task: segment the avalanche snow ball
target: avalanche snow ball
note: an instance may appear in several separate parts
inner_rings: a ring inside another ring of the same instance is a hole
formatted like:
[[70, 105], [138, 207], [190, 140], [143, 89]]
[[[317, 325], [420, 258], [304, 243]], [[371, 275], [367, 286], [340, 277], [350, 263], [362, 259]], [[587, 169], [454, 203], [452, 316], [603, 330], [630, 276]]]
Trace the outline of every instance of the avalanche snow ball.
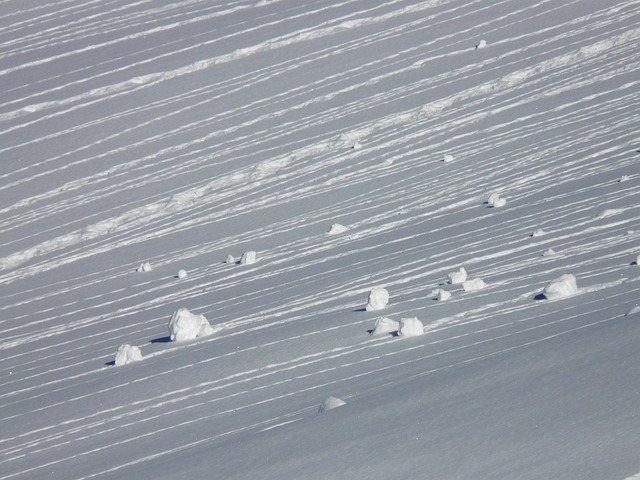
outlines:
[[336, 397], [330, 396], [322, 402], [319, 408], [318, 413], [322, 413], [329, 410], [345, 405], [347, 403], [341, 399]]
[[388, 334], [393, 333], [398, 331], [399, 327], [399, 322], [387, 317], [381, 317], [376, 320], [375, 325], [371, 333], [373, 335], [377, 335]]
[[452, 272], [448, 274], [448, 282], [453, 285], [462, 284], [467, 278], [467, 273], [464, 267], [462, 267], [456, 272]]
[[125, 365], [132, 362], [139, 361], [143, 359], [141, 352], [139, 348], [128, 344], [122, 344], [118, 349], [116, 353], [115, 360], [115, 365], [118, 366]]
[[168, 327], [171, 341], [179, 342], [209, 335], [213, 333], [213, 330], [205, 316], [200, 314], [192, 314], [187, 308], [181, 308], [172, 314]]
[[398, 335], [400, 336], [409, 337], [421, 335], [424, 333], [424, 328], [422, 323], [416, 316], [411, 318], [404, 318], [400, 320], [399, 324]]
[[368, 302], [366, 306], [366, 311], [371, 311], [383, 309], [387, 304], [389, 300], [389, 295], [388, 291], [384, 288], [380, 287], [375, 287], [369, 292]]
[[577, 293], [578, 292], [575, 275], [570, 274], [565, 274], [551, 282], [544, 288], [543, 293], [544, 297], [550, 300], [568, 297]]
[[243, 266], [244, 265], [254, 264], [255, 263], [257, 259], [257, 255], [256, 251], [245, 251], [242, 256], [240, 262]]

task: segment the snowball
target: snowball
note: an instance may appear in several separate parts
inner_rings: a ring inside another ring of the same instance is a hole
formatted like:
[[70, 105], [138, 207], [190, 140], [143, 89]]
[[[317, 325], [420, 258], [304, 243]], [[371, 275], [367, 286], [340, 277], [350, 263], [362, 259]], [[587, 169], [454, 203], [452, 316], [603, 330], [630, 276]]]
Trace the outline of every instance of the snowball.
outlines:
[[533, 237], [537, 237], [545, 235], [545, 233], [543, 229], [537, 229], [530, 235]]
[[463, 266], [456, 272], [452, 272], [448, 274], [448, 282], [453, 285], [462, 284], [467, 278], [467, 273]]
[[438, 301], [445, 301], [451, 298], [451, 293], [443, 289], [437, 289], [435, 297]]
[[178, 271], [177, 277], [181, 279], [185, 278], [187, 277], [187, 273], [186, 270], [182, 269]]
[[450, 162], [454, 160], [454, 156], [450, 154], [445, 154], [443, 157], [443, 162], [448, 163], [446, 162]]
[[556, 299], [568, 297], [578, 292], [575, 275], [570, 274], [565, 274], [551, 282], [544, 288], [543, 293], [544, 297], [548, 299]]
[[486, 287], [486, 283], [483, 280], [479, 278], [475, 278], [475, 279], [465, 281], [462, 285], [465, 292], [466, 291], [473, 291], [480, 290]]
[[256, 251], [245, 251], [242, 256], [240, 263], [243, 265], [253, 264], [255, 263], [257, 259], [257, 255]]
[[152, 270], [152, 266], [151, 266], [150, 262], [145, 262], [140, 264], [136, 271], [141, 272], [147, 272]]
[[399, 324], [398, 335], [408, 337], [421, 335], [424, 333], [424, 329], [423, 325], [421, 321], [415, 317], [410, 318], [404, 318], [400, 320]]
[[347, 403], [343, 400], [332, 396], [330, 396], [322, 402], [317, 413], [321, 413], [344, 405]]
[[141, 352], [139, 348], [128, 344], [122, 344], [118, 349], [116, 353], [115, 360], [115, 365], [118, 366], [125, 365], [132, 362], [139, 361], [143, 359]]
[[212, 334], [213, 330], [205, 316], [200, 314], [192, 314], [187, 308], [180, 308], [171, 317], [168, 327], [171, 341], [181, 341], [194, 339]]
[[381, 317], [376, 320], [374, 328], [371, 333], [373, 335], [389, 334], [390, 333], [397, 332], [399, 328], [399, 322], [395, 321], [390, 318], [386, 317]]
[[478, 44], [477, 44], [475, 48], [478, 49], [480, 49], [486, 47], [487, 43], [486, 40], [482, 39], [484, 40], [480, 40]]
[[347, 231], [347, 227], [344, 226], [338, 223], [333, 223], [327, 233], [331, 235], [334, 235], [343, 233]]
[[389, 295], [388, 291], [384, 288], [380, 287], [374, 287], [370, 292], [368, 298], [368, 302], [365, 308], [368, 311], [379, 310], [384, 308], [387, 304], [389, 300]]
[[235, 258], [234, 256], [229, 254], [226, 259], [225, 262], [225, 263], [230, 264], [235, 264], [236, 262]]

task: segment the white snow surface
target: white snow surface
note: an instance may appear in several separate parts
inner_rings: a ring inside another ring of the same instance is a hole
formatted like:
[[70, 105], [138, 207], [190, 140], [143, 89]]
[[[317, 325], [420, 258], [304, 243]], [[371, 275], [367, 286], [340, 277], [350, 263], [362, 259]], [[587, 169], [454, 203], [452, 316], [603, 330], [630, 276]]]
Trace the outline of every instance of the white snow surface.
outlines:
[[[640, 298], [640, 270], [637, 266], [640, 192], [640, 2], [629, 0], [426, 0], [390, 0], [44, 1], [4, 0], [0, 8], [0, 356], [0, 480], [83, 479], [356, 479], [596, 480], [630, 478], [640, 472], [638, 396], [640, 389], [640, 320], [631, 312]], [[369, 334], [378, 313], [363, 311], [363, 291], [382, 284], [394, 295], [384, 312], [392, 318], [421, 318], [424, 333], [411, 339]], [[186, 342], [169, 342], [166, 320], [182, 306], [215, 319], [216, 333]], [[438, 303], [428, 296], [460, 265], [491, 280], [489, 288]], [[543, 285], [568, 271], [580, 279], [580, 295], [540, 302]], [[140, 347], [145, 360], [114, 368], [113, 354], [123, 343]], [[248, 269], [224, 264], [226, 255], [256, 249], [261, 259]], [[333, 394], [348, 401], [346, 406], [318, 416], [318, 406]], [[491, 191], [508, 195], [508, 208], [489, 208], [483, 202]], [[349, 227], [349, 235], [326, 235], [336, 218]], [[134, 268], [149, 259], [154, 269], [138, 274]], [[439, 161], [450, 151], [457, 161]], [[547, 234], [530, 238], [541, 225]], [[180, 268], [190, 275], [176, 282]]]

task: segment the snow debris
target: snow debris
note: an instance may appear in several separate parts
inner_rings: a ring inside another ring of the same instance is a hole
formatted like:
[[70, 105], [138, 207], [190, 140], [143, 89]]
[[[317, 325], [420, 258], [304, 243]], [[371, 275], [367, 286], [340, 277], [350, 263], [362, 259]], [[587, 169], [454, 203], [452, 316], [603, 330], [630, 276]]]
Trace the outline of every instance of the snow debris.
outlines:
[[461, 284], [466, 281], [467, 277], [467, 273], [464, 267], [462, 267], [456, 272], [452, 272], [448, 274], [448, 283], [455, 285]]
[[448, 163], [448, 162], [452, 162], [454, 160], [454, 156], [451, 154], [445, 154], [443, 157], [443, 162]]
[[235, 257], [233, 255], [229, 254], [226, 259], [225, 262], [227, 264], [235, 264], [236, 262]]
[[339, 407], [344, 405], [347, 403], [341, 399], [336, 397], [330, 396], [323, 401], [319, 407], [318, 413], [322, 413]]
[[626, 312], [625, 316], [634, 315], [640, 313], [640, 306], [637, 305], [633, 307], [628, 311]]
[[335, 235], [340, 234], [345, 232], [349, 229], [348, 228], [338, 223], [333, 223], [327, 233], [330, 235]]
[[151, 266], [150, 262], [144, 262], [140, 264], [136, 271], [139, 272], [147, 272], [152, 270], [152, 266]]
[[242, 256], [240, 262], [243, 266], [244, 265], [254, 264], [255, 263], [257, 259], [257, 255], [256, 251], [245, 251]]
[[178, 272], [177, 277], [181, 279], [186, 278], [188, 274], [187, 274], [186, 270], [182, 269], [181, 268]]
[[368, 298], [368, 302], [366, 306], [366, 311], [371, 311], [383, 309], [387, 305], [389, 301], [389, 292], [385, 288], [379, 287], [374, 287], [370, 292]]
[[544, 288], [543, 293], [544, 297], [550, 300], [568, 297], [577, 293], [578, 292], [575, 275], [570, 274], [564, 274], [551, 282]]
[[556, 252], [551, 248], [549, 248], [541, 255], [546, 256], [551, 256], [555, 255]]
[[481, 279], [480, 278], [476, 278], [474, 279], [465, 281], [462, 285], [464, 291], [473, 291], [480, 290], [486, 287], [486, 283]]
[[424, 328], [422, 323], [419, 319], [415, 317], [409, 318], [402, 318], [399, 323], [398, 334], [400, 336], [409, 337], [421, 335], [424, 333]]
[[451, 298], [451, 293], [446, 290], [442, 289], [436, 289], [431, 292], [432, 298], [438, 299], [436, 300], [440, 301], [445, 301]]
[[393, 333], [398, 331], [399, 327], [399, 322], [395, 321], [388, 317], [381, 317], [376, 320], [375, 325], [371, 333], [373, 335], [377, 335], [388, 334]]
[[214, 332], [205, 316], [200, 314], [192, 314], [187, 308], [179, 308], [171, 317], [168, 327], [171, 341], [179, 342], [209, 335]]
[[533, 232], [532, 231], [531, 237], [537, 237], [545, 235], [545, 233], [543, 229], [538, 229]]
[[506, 199], [502, 198], [498, 193], [491, 193], [487, 199], [486, 203], [495, 208], [498, 208], [503, 206], [506, 205]]
[[115, 360], [115, 366], [119, 366], [134, 362], [139, 361], [143, 359], [141, 352], [139, 348], [128, 344], [122, 344], [118, 349], [116, 353]]
[[479, 42], [475, 47], [476, 49], [480, 49], [486, 47], [487, 43], [485, 39], [479, 41]]

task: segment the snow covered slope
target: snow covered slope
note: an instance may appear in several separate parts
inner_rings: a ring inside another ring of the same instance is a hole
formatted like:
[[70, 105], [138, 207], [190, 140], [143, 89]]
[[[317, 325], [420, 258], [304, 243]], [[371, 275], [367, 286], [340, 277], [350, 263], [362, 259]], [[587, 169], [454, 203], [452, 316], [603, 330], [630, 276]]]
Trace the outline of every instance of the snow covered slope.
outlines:
[[[624, 479], [640, 471], [640, 318], [636, 304], [640, 302], [640, 54], [640, 2], [629, 0], [412, 0], [38, 1], [6, 0], [0, 3], [0, 415], [0, 479], [251, 479]], [[171, 342], [168, 323], [179, 309], [189, 309], [191, 339]], [[373, 289], [390, 294], [380, 311], [364, 308]], [[447, 280], [462, 268], [468, 273], [463, 284]], [[383, 333], [370, 335], [380, 317]]]

